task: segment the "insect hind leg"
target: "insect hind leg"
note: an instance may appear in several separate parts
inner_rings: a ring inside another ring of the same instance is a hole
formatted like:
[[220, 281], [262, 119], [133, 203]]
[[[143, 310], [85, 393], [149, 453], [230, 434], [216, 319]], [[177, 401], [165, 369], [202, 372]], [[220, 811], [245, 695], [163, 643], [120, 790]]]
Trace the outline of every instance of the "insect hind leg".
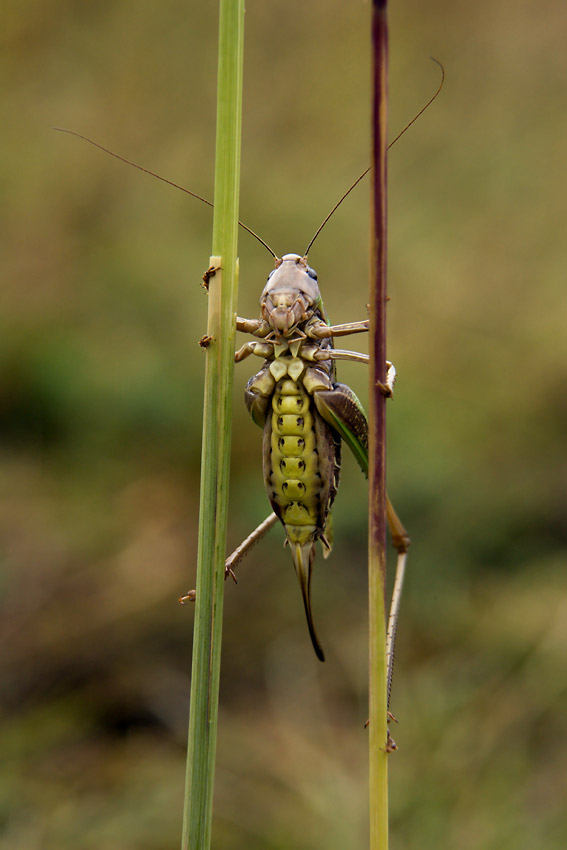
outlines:
[[230, 575], [236, 583], [234, 570], [241, 561], [255, 544], [261, 540], [270, 529], [278, 522], [278, 517], [272, 512], [250, 533], [225, 561], [225, 581]]
[[[272, 512], [263, 522], [258, 525], [251, 534], [247, 536], [225, 561], [225, 581], [230, 576], [236, 584], [237, 582], [234, 570], [236, 567], [249, 551], [278, 521], [278, 517]], [[186, 594], [181, 596], [178, 600], [181, 605], [187, 602], [194, 602], [196, 598], [196, 590], [191, 590]]]
[[389, 614], [386, 642], [387, 668], [387, 685], [388, 705], [389, 707], [393, 673], [395, 645], [401, 598], [405, 576], [408, 550], [411, 540], [387, 495], [386, 511], [388, 525], [392, 539], [392, 543], [398, 554], [394, 584]]

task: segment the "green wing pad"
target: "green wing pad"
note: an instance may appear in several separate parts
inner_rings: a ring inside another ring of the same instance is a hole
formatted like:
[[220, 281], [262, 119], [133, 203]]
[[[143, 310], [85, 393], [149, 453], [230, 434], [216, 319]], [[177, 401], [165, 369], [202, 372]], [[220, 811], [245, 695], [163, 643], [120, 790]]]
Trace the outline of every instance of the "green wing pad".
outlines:
[[345, 384], [335, 383], [332, 390], [317, 390], [313, 395], [316, 407], [322, 418], [336, 430], [351, 450], [364, 473], [368, 475], [368, 422], [363, 408], [355, 393]]

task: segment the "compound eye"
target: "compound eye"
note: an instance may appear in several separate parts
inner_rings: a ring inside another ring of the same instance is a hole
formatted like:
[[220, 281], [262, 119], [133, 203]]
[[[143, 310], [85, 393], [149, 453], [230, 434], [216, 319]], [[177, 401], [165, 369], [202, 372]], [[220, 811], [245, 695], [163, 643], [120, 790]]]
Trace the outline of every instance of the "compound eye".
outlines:
[[316, 281], [317, 281], [317, 274], [315, 270], [308, 266], [307, 267], [307, 273], [309, 277]]
[[277, 269], [273, 269], [269, 274], [267, 280], [268, 280], [272, 277], [276, 270]]

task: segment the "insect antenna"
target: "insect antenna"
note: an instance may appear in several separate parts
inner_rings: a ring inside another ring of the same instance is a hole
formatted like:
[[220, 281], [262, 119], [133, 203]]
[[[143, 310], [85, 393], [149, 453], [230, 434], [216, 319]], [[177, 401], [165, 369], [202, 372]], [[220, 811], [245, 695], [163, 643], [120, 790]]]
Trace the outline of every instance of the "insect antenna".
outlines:
[[[347, 190], [331, 210], [316, 231], [309, 244], [304, 254], [304, 258], [306, 258], [313, 244], [322, 230], [338, 208], [350, 193], [369, 172], [372, 166], [369, 166], [355, 181]], [[441, 68], [442, 77], [438, 89], [422, 108], [389, 144], [387, 149], [389, 150], [413, 124], [433, 102], [439, 94], [443, 86], [445, 78], [445, 72], [443, 64], [433, 57], [429, 58]]]
[[444, 84], [445, 78], [445, 70], [443, 64], [438, 60], [433, 57], [429, 57], [434, 63], [438, 65], [441, 71], [441, 80], [437, 89], [430, 99], [425, 104], [411, 120], [388, 145], [389, 150], [400, 138], [429, 107], [439, 95]]
[[[53, 129], [59, 132], [67, 133], [87, 142], [97, 148], [122, 162], [135, 168], [197, 199], [211, 207], [214, 207], [213, 202], [158, 174], [118, 154], [89, 138], [75, 131], [63, 128], [54, 127]], [[238, 224], [264, 246], [275, 259], [279, 259], [270, 247], [261, 237], [245, 224], [239, 220]]]
[[[75, 131], [64, 128], [53, 127], [56, 131], [66, 133], [87, 142], [102, 151], [124, 163], [141, 171], [193, 197], [209, 206], [214, 207], [212, 202], [194, 192], [118, 154], [86, 136]], [[347, 190], [335, 205], [317, 229], [304, 254], [306, 258], [309, 251], [322, 230], [334, 213], [350, 193], [372, 168], [368, 167]], [[433, 57], [429, 57], [441, 68], [442, 76], [438, 89], [424, 106], [389, 144], [388, 149], [403, 135], [433, 102], [439, 94], [443, 86], [445, 78], [445, 71], [443, 65]], [[278, 259], [277, 255], [259, 235], [239, 219], [238, 224], [264, 246], [274, 259]]]

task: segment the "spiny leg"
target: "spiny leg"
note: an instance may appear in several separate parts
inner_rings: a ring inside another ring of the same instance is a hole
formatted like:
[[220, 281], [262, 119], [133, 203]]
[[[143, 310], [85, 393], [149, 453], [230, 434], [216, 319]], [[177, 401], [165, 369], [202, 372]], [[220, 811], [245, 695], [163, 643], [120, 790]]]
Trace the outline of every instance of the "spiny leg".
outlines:
[[398, 554], [395, 577], [390, 608], [386, 641], [387, 667], [387, 704], [389, 708], [392, 682], [396, 634], [407, 559], [407, 553], [411, 541], [388, 496], [386, 508], [388, 526], [392, 537], [392, 543]]
[[[411, 541], [388, 496], [386, 496], [386, 517], [392, 540], [392, 544], [398, 553], [395, 577], [389, 614], [386, 641], [387, 673], [387, 709], [388, 721], [393, 720], [397, 722], [393, 714], [389, 711], [393, 671], [395, 645], [401, 598], [407, 560], [407, 552]], [[388, 729], [385, 752], [393, 752], [398, 748]], [[365, 728], [370, 723], [366, 721]]]
[[[386, 512], [388, 525], [392, 539], [392, 543], [398, 554], [394, 584], [389, 614], [386, 641], [387, 673], [387, 709], [388, 723], [392, 720], [397, 721], [393, 714], [389, 711], [393, 672], [394, 655], [396, 634], [407, 559], [407, 551], [411, 541], [388, 496], [386, 496]], [[397, 750], [397, 746], [388, 729], [386, 745], [384, 749], [387, 754]]]
[[236, 583], [234, 572], [236, 567], [254, 545], [278, 522], [278, 518], [275, 513], [271, 512], [262, 523], [260, 523], [252, 533], [246, 537], [243, 541], [232, 553], [225, 561], [225, 581], [230, 575]]
[[240, 362], [252, 354], [254, 354], [265, 359], [272, 355], [274, 350], [272, 342], [262, 342], [257, 340], [253, 340], [246, 343], [239, 349], [235, 353], [235, 362]]
[[[251, 534], [247, 536], [225, 561], [225, 580], [230, 576], [236, 581], [234, 570], [248, 552], [278, 521], [276, 514], [272, 512], [263, 522], [258, 525]], [[179, 603], [194, 602], [196, 597], [196, 590], [192, 590], [178, 599]]]
[[[264, 323], [262, 319], [248, 319], [236, 316], [236, 330], [247, 333], [256, 334], [260, 329]], [[268, 330], [265, 335], [267, 335]]]
[[363, 321], [354, 322], [339, 325], [329, 326], [322, 324], [311, 330], [309, 334], [312, 338], [320, 339], [327, 338], [334, 336], [341, 336], [364, 332], [368, 332], [369, 328], [369, 323], [367, 319]]
[[[314, 360], [341, 360], [357, 362], [368, 364], [370, 359], [369, 355], [353, 351], [337, 349], [322, 349], [314, 354]], [[387, 371], [385, 384], [380, 383], [379, 385], [385, 396], [392, 397], [396, 376], [396, 370], [392, 362], [386, 360]]]
[[240, 349], [235, 352], [235, 362], [240, 362], [253, 353], [254, 349], [254, 343], [251, 341], [242, 345]]
[[313, 359], [317, 361], [328, 360], [342, 360], [358, 362], [368, 364], [369, 362], [369, 355], [357, 352], [338, 349], [322, 349], [313, 354]]

